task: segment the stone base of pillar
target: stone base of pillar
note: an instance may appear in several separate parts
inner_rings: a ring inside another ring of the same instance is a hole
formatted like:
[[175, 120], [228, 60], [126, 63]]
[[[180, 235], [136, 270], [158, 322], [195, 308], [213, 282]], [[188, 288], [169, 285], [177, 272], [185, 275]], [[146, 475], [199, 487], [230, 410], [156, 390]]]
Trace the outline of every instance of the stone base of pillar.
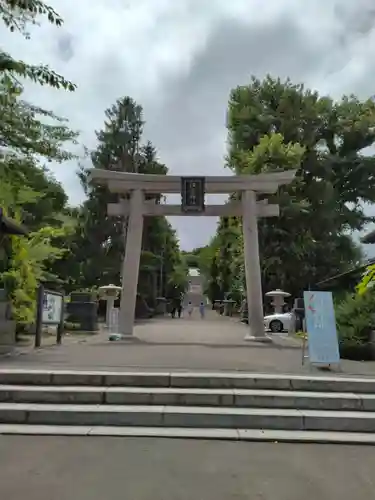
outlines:
[[271, 337], [267, 336], [255, 336], [248, 334], [250, 335], [246, 335], [244, 338], [245, 341], [249, 341], [261, 343], [272, 343], [273, 341]]
[[139, 339], [132, 334], [127, 334], [113, 333], [109, 335], [109, 340], [112, 341], [135, 341], [135, 342]]

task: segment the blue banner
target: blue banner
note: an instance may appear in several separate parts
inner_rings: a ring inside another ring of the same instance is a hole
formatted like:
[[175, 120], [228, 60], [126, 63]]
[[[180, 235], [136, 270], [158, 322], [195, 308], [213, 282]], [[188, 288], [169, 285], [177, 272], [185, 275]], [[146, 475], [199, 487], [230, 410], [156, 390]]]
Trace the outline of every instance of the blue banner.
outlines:
[[309, 359], [311, 363], [328, 365], [331, 364], [338, 364], [340, 361], [339, 347], [338, 342], [335, 316], [332, 296], [332, 292], [304, 291], [304, 299], [306, 326], [308, 337], [308, 341]]

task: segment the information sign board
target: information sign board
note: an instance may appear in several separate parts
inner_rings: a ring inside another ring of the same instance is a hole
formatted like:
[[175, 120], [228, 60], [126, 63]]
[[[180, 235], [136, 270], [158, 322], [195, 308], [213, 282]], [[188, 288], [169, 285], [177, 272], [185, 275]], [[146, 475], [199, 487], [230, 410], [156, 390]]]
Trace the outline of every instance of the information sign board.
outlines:
[[62, 309], [64, 305], [63, 300], [63, 294], [54, 293], [49, 291], [44, 291], [43, 297], [42, 320], [42, 325], [57, 325], [61, 323]]
[[309, 359], [310, 363], [324, 365], [337, 364], [340, 362], [340, 358], [335, 317], [332, 292], [322, 291], [304, 291], [304, 298], [306, 327], [308, 339], [308, 345]]
[[181, 205], [182, 211], [187, 212], [203, 212], [205, 208], [205, 177], [181, 177]]

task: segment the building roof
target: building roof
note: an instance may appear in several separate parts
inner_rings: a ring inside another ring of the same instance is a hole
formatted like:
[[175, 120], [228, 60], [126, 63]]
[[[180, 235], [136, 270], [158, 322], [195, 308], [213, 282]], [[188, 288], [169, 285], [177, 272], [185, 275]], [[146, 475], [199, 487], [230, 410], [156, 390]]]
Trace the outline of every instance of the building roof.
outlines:
[[0, 206], [0, 233], [6, 234], [17, 235], [21, 235], [23, 236], [28, 235], [28, 230], [22, 225], [17, 223], [13, 220], [7, 217], [3, 214], [3, 210]]
[[371, 244], [375, 243], [375, 230], [373, 230], [368, 233], [361, 238], [361, 242], [364, 244]]
[[367, 262], [349, 270], [343, 273], [338, 274], [325, 279], [317, 283], [316, 284], [317, 289], [320, 290], [330, 289], [335, 286], [340, 284], [341, 286], [350, 288], [356, 285], [361, 276], [369, 265], [375, 264], [375, 259], [369, 259]]

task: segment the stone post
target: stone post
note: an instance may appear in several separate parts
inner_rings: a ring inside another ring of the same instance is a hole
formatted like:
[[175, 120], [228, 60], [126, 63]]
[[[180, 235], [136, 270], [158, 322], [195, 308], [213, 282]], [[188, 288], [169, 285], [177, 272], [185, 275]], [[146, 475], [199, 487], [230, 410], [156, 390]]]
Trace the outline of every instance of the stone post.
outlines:
[[119, 318], [119, 333], [126, 336], [133, 336], [133, 331], [137, 291], [139, 268], [142, 243], [143, 225], [143, 206], [144, 198], [142, 190], [138, 189], [131, 192], [130, 205], [130, 212], [128, 220], [127, 235], [124, 262], [123, 260], [122, 281], [122, 287]]
[[244, 242], [244, 255], [246, 279], [249, 333], [245, 336], [245, 340], [252, 340], [266, 342], [271, 340], [265, 334], [263, 308], [263, 300], [261, 280], [258, 235], [256, 195], [255, 191], [243, 191], [242, 196], [243, 236]]
[[108, 328], [109, 329], [111, 325], [111, 315], [114, 308], [115, 296], [111, 296], [107, 295], [106, 304], [106, 324]]

